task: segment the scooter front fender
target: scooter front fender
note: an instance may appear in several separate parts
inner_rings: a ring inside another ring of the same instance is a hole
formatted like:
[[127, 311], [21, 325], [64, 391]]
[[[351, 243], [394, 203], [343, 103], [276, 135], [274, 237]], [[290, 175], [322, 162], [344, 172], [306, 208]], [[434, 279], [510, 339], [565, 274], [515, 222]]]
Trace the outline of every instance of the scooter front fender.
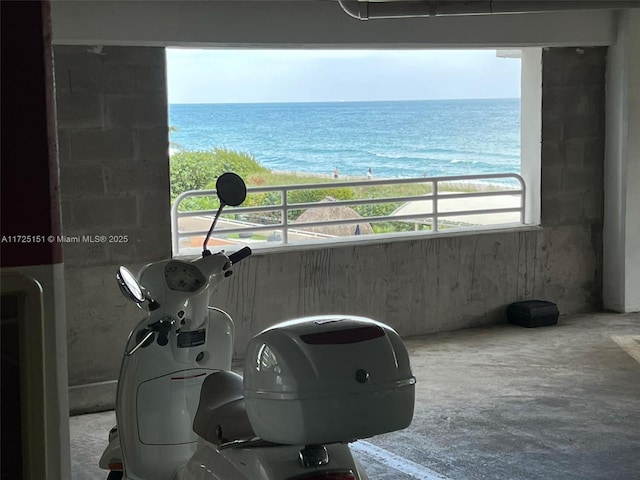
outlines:
[[[119, 436], [116, 430], [114, 436], [110, 435], [110, 440], [108, 445], [102, 455], [99, 461], [99, 468], [107, 470], [122, 470], [122, 453]], [[112, 467], [119, 467], [120, 468], [114, 468]]]

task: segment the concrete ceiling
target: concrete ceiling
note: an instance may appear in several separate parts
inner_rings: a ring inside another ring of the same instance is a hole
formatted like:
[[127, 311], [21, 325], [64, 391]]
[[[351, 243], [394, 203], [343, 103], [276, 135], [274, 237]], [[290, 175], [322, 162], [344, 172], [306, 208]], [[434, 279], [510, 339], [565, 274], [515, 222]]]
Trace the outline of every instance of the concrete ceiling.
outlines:
[[362, 21], [349, 17], [334, 0], [190, 1], [115, 1], [111, 0], [83, 1], [60, 0], [52, 2], [53, 42], [59, 44], [135, 45], [208, 47], [234, 47], [389, 48], [441, 48], [610, 45], [616, 41], [617, 12], [612, 10], [502, 15], [456, 16]]

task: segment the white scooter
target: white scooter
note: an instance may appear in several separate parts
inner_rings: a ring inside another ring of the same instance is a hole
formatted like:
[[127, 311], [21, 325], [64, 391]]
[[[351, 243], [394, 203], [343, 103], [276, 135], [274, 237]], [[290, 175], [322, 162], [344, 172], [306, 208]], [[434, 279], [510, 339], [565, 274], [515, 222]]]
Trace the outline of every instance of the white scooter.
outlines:
[[100, 460], [100, 467], [109, 470], [109, 480], [369, 480], [347, 443], [409, 426], [413, 415], [415, 384], [406, 349], [396, 332], [384, 324], [362, 317], [335, 315], [308, 317], [281, 323], [255, 336], [248, 346], [243, 377], [231, 371], [235, 327], [229, 314], [208, 304], [217, 285], [232, 273], [231, 266], [252, 253], [248, 246], [228, 256], [222, 252], [212, 255], [205, 247], [224, 206], [241, 204], [246, 196], [246, 186], [239, 176], [228, 173], [221, 175], [215, 185], [221, 203], [204, 242], [202, 257], [193, 261], [165, 260], [146, 265], [139, 274], [139, 281], [123, 266], [116, 277], [124, 295], [148, 309], [148, 314], [129, 335], [120, 372], [116, 402], [116, 425], [109, 434], [109, 444]]

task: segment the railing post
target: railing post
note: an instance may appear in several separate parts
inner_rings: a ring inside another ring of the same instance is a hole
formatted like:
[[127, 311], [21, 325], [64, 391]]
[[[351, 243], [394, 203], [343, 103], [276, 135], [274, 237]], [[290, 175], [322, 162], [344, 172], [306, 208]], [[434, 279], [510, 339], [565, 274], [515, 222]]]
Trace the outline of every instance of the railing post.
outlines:
[[526, 185], [524, 181], [521, 177], [517, 177], [520, 184], [522, 193], [521, 194], [521, 206], [520, 219], [520, 223], [524, 225], [525, 223], [525, 215], [526, 209], [525, 211], [526, 203]]
[[172, 255], [174, 256], [179, 255], [179, 251], [180, 239], [179, 235], [178, 212], [178, 205], [181, 198], [176, 198], [171, 208], [172, 240]]
[[438, 232], [438, 181], [435, 179], [432, 183], [433, 187], [433, 198], [432, 202], [433, 212], [433, 220], [432, 231]]
[[289, 209], [288, 204], [288, 190], [285, 186], [282, 191], [282, 202], [283, 208], [282, 212], [283, 218], [283, 244], [288, 244], [288, 213]]

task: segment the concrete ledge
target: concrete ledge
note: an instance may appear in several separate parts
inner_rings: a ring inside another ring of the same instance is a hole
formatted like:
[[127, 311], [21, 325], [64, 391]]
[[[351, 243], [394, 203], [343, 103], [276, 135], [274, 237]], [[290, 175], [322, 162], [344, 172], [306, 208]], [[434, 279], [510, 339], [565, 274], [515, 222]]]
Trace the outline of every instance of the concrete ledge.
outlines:
[[109, 410], [113, 410], [115, 406], [117, 383], [116, 379], [111, 381], [107, 381], [69, 387], [69, 405], [70, 415], [77, 415], [87, 413]]
[[[464, 227], [458, 228], [451, 228], [435, 232], [427, 231], [380, 234], [365, 236], [326, 238], [320, 243], [316, 241], [300, 242], [284, 245], [271, 245], [267, 242], [251, 244], [252, 255], [267, 255], [277, 253], [301, 252], [334, 248], [372, 246], [378, 246], [384, 244], [400, 244], [404, 242], [426, 241], [447, 238], [451, 238], [508, 233], [543, 231], [543, 227], [539, 225], [521, 224], [504, 224], [498, 225], [477, 226], [473, 228]], [[179, 259], [191, 259], [200, 257], [200, 250], [199, 246], [193, 254], [181, 255], [173, 257]]]

